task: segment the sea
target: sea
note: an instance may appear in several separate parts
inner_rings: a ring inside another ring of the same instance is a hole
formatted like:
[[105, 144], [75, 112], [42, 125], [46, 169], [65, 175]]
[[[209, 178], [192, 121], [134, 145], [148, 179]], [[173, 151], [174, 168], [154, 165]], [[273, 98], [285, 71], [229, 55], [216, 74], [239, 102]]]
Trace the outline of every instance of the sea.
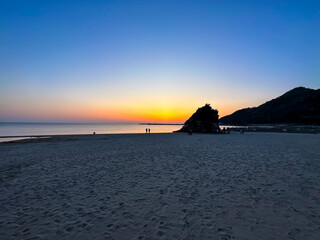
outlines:
[[108, 134], [131, 133], [146, 133], [146, 128], [150, 129], [150, 133], [167, 133], [175, 131], [180, 129], [183, 125], [148, 125], [137, 123], [34, 123], [0, 122], [0, 137], [9, 136], [30, 136], [53, 135], [61, 135], [84, 134], [91, 134], [94, 132], [97, 134]]
[[174, 124], [176, 125], [168, 124], [152, 124], [130, 123], [41, 123], [19, 122], [0, 122], [0, 142], [10, 141], [23, 139], [27, 138], [34, 136], [63, 135], [91, 134], [95, 133], [98, 134], [117, 134], [140, 133], [146, 133], [146, 128], [150, 129], [150, 133], [170, 133], [174, 131], [179, 130], [182, 126], [182, 124]]

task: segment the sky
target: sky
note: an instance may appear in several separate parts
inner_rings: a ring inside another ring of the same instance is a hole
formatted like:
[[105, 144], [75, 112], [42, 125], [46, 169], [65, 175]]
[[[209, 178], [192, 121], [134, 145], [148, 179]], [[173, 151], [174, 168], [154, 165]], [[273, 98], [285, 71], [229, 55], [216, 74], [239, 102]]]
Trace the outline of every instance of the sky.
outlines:
[[238, 109], [257, 106], [280, 95], [295, 87], [301, 86], [317, 89], [320, 84], [320, 1], [296, 0], [280, 1], [233, 1], [229, 0], [183, 1], [166, 0], [156, 1], [67, 1], [52, 0], [40, 1], [27, 0], [21, 1], [0, 1], [0, 121], [58, 122], [183, 122], [198, 108], [209, 102], [213, 108], [218, 109], [220, 117], [230, 114]]

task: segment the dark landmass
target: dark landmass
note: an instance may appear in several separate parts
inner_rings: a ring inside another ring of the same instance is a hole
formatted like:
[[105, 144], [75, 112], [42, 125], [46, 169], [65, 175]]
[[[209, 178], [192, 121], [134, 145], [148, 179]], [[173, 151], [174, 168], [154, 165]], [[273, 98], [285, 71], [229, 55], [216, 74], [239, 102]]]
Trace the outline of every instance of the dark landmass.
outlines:
[[208, 104], [206, 104], [206, 105], [200, 108], [198, 108], [196, 112], [186, 121], [181, 129], [176, 132], [183, 132], [202, 133], [216, 133], [220, 131], [219, 125], [219, 121], [218, 110], [212, 109], [212, 107]]
[[279, 97], [263, 104], [257, 107], [242, 109], [220, 119], [221, 124], [239, 125], [256, 124], [268, 124], [291, 123], [307, 125], [320, 125], [320, 89], [315, 90], [302, 87], [298, 87], [291, 90]]

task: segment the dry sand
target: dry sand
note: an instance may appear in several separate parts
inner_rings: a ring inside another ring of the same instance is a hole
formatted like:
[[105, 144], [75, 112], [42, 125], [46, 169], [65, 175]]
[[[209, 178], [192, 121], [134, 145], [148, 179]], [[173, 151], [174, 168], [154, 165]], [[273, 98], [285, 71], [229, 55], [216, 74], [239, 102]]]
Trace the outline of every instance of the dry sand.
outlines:
[[233, 133], [229, 135], [142, 134], [124, 135], [104, 135], [54, 138], [30, 143], [0, 144], [0, 239], [256, 239], [320, 239], [320, 135], [275, 133]]

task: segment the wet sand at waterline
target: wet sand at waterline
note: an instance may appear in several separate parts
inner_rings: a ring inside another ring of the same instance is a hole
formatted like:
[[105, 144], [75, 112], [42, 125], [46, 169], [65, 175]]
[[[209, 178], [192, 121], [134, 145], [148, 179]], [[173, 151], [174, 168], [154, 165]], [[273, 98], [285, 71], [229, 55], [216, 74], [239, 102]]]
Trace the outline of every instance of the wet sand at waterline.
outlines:
[[226, 135], [194, 134], [190, 136], [183, 134], [139, 134], [76, 136], [59, 136], [42, 139], [23, 140], [19, 143], [0, 143], [0, 233], [1, 239], [319, 239], [320, 232], [320, 135], [311, 134], [263, 133], [233, 133]]

